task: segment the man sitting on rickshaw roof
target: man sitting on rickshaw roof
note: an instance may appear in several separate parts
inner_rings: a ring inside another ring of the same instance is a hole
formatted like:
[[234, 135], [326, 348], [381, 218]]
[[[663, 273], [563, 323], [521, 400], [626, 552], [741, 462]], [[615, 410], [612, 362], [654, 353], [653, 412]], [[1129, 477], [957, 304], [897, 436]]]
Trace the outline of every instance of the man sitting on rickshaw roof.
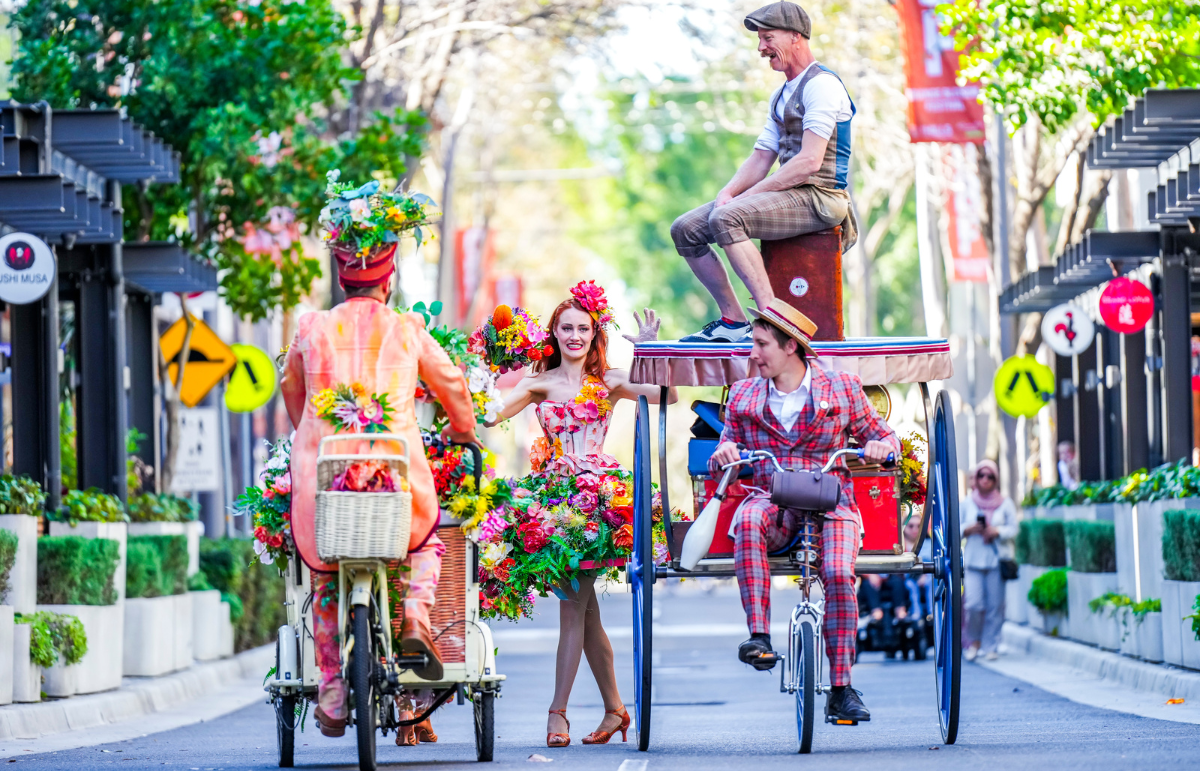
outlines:
[[[801, 313], [777, 298], [760, 311], [753, 309], [751, 360], [760, 376], [736, 382], [730, 389], [721, 441], [710, 460], [709, 469], [716, 477], [723, 466], [740, 460], [739, 445], [750, 451], [768, 450], [785, 469], [818, 471], [833, 453], [846, 448], [848, 437], [853, 436], [862, 448], [867, 462], [882, 462], [901, 449], [899, 439], [868, 401], [857, 376], [809, 366], [809, 357], [816, 358], [810, 343], [817, 326]], [[826, 706], [826, 715], [851, 722], [871, 719], [858, 693], [850, 685], [858, 616], [855, 589], [855, 565], [863, 523], [851, 492], [849, 469], [840, 462], [831, 470], [842, 478], [843, 486], [838, 507], [819, 522], [821, 555], [820, 574], [825, 594], [824, 634], [832, 687]], [[769, 494], [756, 492], [745, 499], [734, 515], [735, 568], [751, 638], [739, 645], [739, 659], [761, 670], [772, 668], [778, 659], [771, 646], [769, 623], [771, 578], [768, 554], [791, 544], [800, 526], [798, 514], [771, 504]], [[768, 460], [755, 462], [752, 486], [769, 491], [774, 468]]]
[[[843, 252], [857, 241], [857, 230], [847, 189], [851, 142], [850, 122], [856, 110], [839, 76], [816, 61], [809, 44], [811, 21], [805, 10], [793, 2], [777, 2], [759, 9], [744, 18], [746, 28], [758, 34], [760, 55], [768, 59], [773, 70], [786, 74], [787, 81], [774, 93], [766, 125], [748, 158], [714, 200], [678, 217], [670, 231], [677, 250], [715, 300], [722, 315], [698, 333], [681, 339], [685, 342], [735, 342], [749, 339], [750, 327], [726, 271], [710, 244], [720, 245], [760, 311], [775, 297], [761, 255], [750, 239], [778, 240], [828, 229], [841, 224]], [[777, 159], [780, 169], [767, 176]]]

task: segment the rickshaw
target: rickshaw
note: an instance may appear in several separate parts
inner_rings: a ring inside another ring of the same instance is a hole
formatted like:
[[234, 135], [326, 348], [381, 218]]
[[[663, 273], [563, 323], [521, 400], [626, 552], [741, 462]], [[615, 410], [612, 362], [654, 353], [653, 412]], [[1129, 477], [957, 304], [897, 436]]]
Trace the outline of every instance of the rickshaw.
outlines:
[[[943, 743], [954, 744], [958, 731], [961, 670], [962, 567], [954, 423], [949, 394], [943, 390], [931, 397], [929, 383], [950, 377], [952, 370], [948, 341], [922, 338], [860, 338], [813, 343], [819, 368], [856, 373], [877, 397], [888, 401], [887, 384], [917, 383], [923, 403], [927, 442], [927, 498], [921, 514], [920, 537], [910, 550], [904, 546], [895, 472], [866, 467], [853, 471], [854, 495], [864, 516], [864, 542], [856, 563], [857, 575], [894, 573], [931, 576], [936, 702]], [[636, 409], [634, 460], [634, 543], [626, 569], [633, 597], [633, 629], [638, 749], [644, 751], [650, 747], [652, 719], [652, 617], [654, 586], [662, 578], [735, 577], [731, 540], [722, 549], [717, 546], [734, 512], [726, 499], [711, 550], [690, 572], [680, 568], [681, 544], [691, 523], [671, 521], [667, 487], [667, 388], [674, 386], [727, 386], [747, 376], [751, 343], [688, 343], [657, 341], [636, 345], [630, 380], [662, 387], [658, 417], [658, 476], [670, 562], [656, 567], [652, 537], [652, 489], [651, 426], [648, 400], [641, 396]], [[809, 591], [817, 581], [814, 548], [800, 533], [787, 549], [769, 555], [772, 575], [796, 577], [803, 596], [792, 613], [786, 652], [782, 657], [780, 692], [795, 696], [799, 753], [811, 752], [816, 697], [829, 688], [821, 683], [823, 599], [813, 601]], [[701, 430], [708, 422], [708, 438], [692, 438], [688, 464], [695, 488], [697, 513], [711, 495], [724, 494], [737, 467], [728, 468], [720, 482], [707, 478], [707, 462], [719, 436], [720, 410], [716, 404], [701, 402], [693, 405]], [[743, 462], [773, 460], [768, 453], [743, 453]], [[920, 558], [927, 536], [930, 542], [930, 560]]]
[[[368, 771], [376, 769], [376, 729], [387, 732], [420, 723], [453, 697], [460, 706], [469, 700], [473, 706], [477, 761], [492, 761], [494, 748], [494, 703], [505, 677], [497, 671], [490, 627], [480, 621], [476, 545], [463, 536], [461, 521], [442, 512], [438, 534], [446, 547], [430, 628], [445, 669], [441, 681], [419, 679], [412, 671], [426, 665], [425, 654], [392, 652], [392, 632], [399, 635], [401, 619], [391, 619], [384, 559], [372, 557], [339, 560], [339, 621], [343, 672], [350, 695], [350, 724], [356, 732], [359, 768]], [[276, 714], [279, 767], [293, 767], [296, 730], [308, 708], [303, 702], [316, 702], [319, 671], [315, 662], [311, 575], [296, 553], [291, 554], [286, 573], [287, 624], [278, 629], [275, 671], [264, 687]], [[361, 439], [362, 435], [337, 435], [323, 439], [318, 460], [319, 480], [326, 479], [325, 463], [387, 458], [402, 460], [406, 474], [408, 449], [402, 436], [371, 434], [371, 440], [405, 443], [404, 456], [326, 454], [325, 443], [347, 439]], [[434, 698], [428, 709], [408, 720], [399, 719], [392, 696], [404, 689], [431, 689]], [[483, 465], [479, 446], [461, 444], [473, 453], [477, 490]], [[424, 439], [440, 453], [446, 446], [431, 436]]]

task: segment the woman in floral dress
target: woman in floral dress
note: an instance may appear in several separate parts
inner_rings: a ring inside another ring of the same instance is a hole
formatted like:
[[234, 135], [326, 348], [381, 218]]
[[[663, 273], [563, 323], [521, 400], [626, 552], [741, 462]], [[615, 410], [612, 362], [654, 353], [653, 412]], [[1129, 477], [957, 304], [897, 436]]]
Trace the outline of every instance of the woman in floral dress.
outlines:
[[[631, 543], [632, 482], [614, 457], [605, 453], [603, 444], [611, 419], [613, 402], [644, 396], [656, 404], [660, 393], [658, 386], [632, 384], [627, 371], [607, 366], [607, 329], [613, 319], [602, 290], [592, 282], [583, 282], [571, 290], [572, 297], [556, 307], [549, 323], [551, 354], [533, 364], [532, 371], [510, 393], [496, 423], [509, 419], [533, 403], [544, 434], [530, 450], [533, 473], [516, 484], [515, 497], [526, 499], [525, 520], [518, 528], [519, 548], [533, 556], [556, 534], [576, 523], [590, 541], [608, 532], [618, 548], [628, 549], [625, 538]], [[547, 747], [567, 746], [570, 742], [566, 706], [584, 652], [604, 700], [606, 713], [597, 730], [583, 739], [584, 744], [605, 743], [619, 730], [624, 737], [631, 721], [619, 695], [611, 645], [601, 623], [594, 571], [582, 571], [569, 581], [552, 589], [560, 598], [560, 635], [556, 663], [556, 682], [547, 725]], [[646, 309], [644, 319], [636, 317], [640, 332], [625, 337], [634, 342], [656, 340], [659, 324], [653, 311]], [[497, 566], [504, 581], [511, 558]], [[505, 557], [512, 544], [499, 544]], [[563, 489], [575, 491], [564, 498]]]

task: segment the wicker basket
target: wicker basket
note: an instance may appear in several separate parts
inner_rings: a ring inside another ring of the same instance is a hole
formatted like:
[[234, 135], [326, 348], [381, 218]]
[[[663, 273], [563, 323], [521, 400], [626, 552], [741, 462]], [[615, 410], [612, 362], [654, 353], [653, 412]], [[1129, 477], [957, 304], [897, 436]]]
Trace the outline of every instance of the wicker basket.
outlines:
[[[391, 434], [343, 435], [327, 437], [321, 441], [317, 463], [318, 480], [316, 497], [315, 530], [318, 556], [323, 562], [333, 563], [343, 559], [364, 559], [401, 560], [406, 558], [411, 527], [412, 497], [411, 492], [379, 493], [341, 492], [328, 490], [335, 478], [352, 463], [368, 460], [385, 462], [402, 476], [407, 478], [408, 462], [408, 445], [404, 437]], [[398, 441], [404, 445], [404, 455], [345, 454], [341, 455], [325, 455], [325, 445], [332, 441], [357, 440]]]

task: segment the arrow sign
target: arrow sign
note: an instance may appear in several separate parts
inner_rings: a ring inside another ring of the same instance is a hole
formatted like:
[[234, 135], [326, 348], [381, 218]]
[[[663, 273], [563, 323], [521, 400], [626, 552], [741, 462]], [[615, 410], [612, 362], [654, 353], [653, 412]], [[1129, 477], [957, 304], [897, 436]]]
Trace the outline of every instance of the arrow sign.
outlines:
[[277, 375], [274, 363], [265, 352], [254, 346], [242, 344], [235, 344], [231, 347], [237, 358], [237, 364], [231, 373], [225, 396], [226, 407], [232, 412], [238, 413], [251, 412], [267, 403], [276, 390]]
[[[191, 339], [187, 365], [184, 369], [184, 381], [180, 390], [180, 401], [189, 408], [196, 406], [208, 393], [236, 365], [236, 357], [232, 349], [223, 341], [201, 320], [192, 317], [194, 325]], [[181, 318], [160, 337], [160, 351], [165, 360], [169, 361], [168, 374], [173, 384], [178, 382], [179, 360], [186, 331], [185, 319]]]

